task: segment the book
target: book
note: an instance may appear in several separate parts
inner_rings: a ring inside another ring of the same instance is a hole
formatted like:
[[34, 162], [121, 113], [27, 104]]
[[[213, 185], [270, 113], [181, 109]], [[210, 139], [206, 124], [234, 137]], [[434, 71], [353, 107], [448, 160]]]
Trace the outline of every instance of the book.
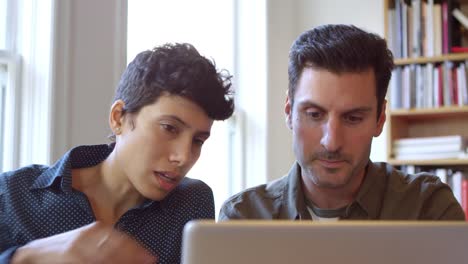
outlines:
[[454, 172], [451, 178], [451, 185], [453, 193], [460, 205], [462, 204], [462, 187], [463, 177], [464, 179], [462, 172], [458, 171]]
[[393, 109], [398, 109], [402, 108], [401, 92], [402, 76], [402, 71], [401, 67], [397, 67], [393, 70], [389, 86], [390, 92], [390, 108]]
[[468, 17], [465, 16], [460, 9], [456, 8], [455, 7], [452, 11], [452, 14], [458, 21], [462, 25], [467, 29], [468, 29]]
[[404, 0], [400, 0], [401, 4], [402, 22], [402, 57], [405, 58], [409, 57], [409, 51], [408, 44], [409, 40], [408, 31], [408, 24], [409, 26], [408, 19], [408, 6], [405, 2]]
[[453, 104], [452, 87], [452, 77], [451, 70], [453, 66], [453, 62], [451, 61], [445, 61], [443, 64], [443, 106], [450, 106]]
[[404, 154], [431, 153], [438, 152], [436, 153], [449, 152], [466, 151], [466, 147], [465, 144], [451, 143], [449, 144], [434, 144], [412, 145], [398, 145], [393, 148], [394, 155], [395, 154]]
[[466, 220], [468, 220], [468, 178], [467, 180], [465, 176], [462, 181], [462, 203], [461, 203], [463, 210], [464, 211]]
[[401, 0], [396, 0], [395, 3], [395, 22], [396, 20], [395, 26], [396, 30], [395, 28], [396, 35], [395, 36], [396, 40], [395, 55], [394, 53], [395, 58], [402, 58], [403, 52], [402, 53], [403, 47], [403, 16], [402, 12], [403, 12], [402, 8], [402, 4]]
[[433, 7], [433, 27], [434, 33], [433, 31], [434, 37], [433, 36], [434, 45], [434, 55], [441, 55], [442, 53], [442, 17], [441, 4], [435, 3]]
[[459, 90], [461, 97], [460, 96], [462, 105], [468, 105], [468, 88], [466, 78], [466, 68], [465, 63], [461, 63], [458, 68], [458, 73], [459, 79], [458, 77], [459, 86]]
[[426, 137], [404, 138], [397, 139], [393, 141], [393, 146], [410, 145], [417, 145], [438, 144], [460, 144], [466, 146], [467, 138], [461, 135], [451, 135], [447, 136]]
[[431, 153], [423, 153], [401, 154], [396, 154], [395, 153], [394, 158], [398, 160], [404, 160], [408, 161], [415, 160], [427, 160], [448, 159], [468, 159], [468, 154], [464, 151], [455, 151], [457, 152], [453, 152]]
[[468, 47], [453, 46], [451, 49], [451, 52], [456, 53], [463, 53], [468, 52]]
[[447, 180], [448, 172], [446, 168], [437, 168], [436, 170], [435, 168], [434, 174], [438, 177], [439, 177], [442, 182], [447, 184]]
[[438, 70], [438, 74], [437, 93], [437, 107], [442, 107], [444, 104], [444, 74], [443, 65], [439, 65], [437, 69]]
[[423, 55], [426, 56], [434, 56], [434, 27], [433, 29], [434, 23], [434, 16], [433, 12], [434, 6], [434, 0], [427, 0], [427, 3], [423, 1], [423, 21], [422, 19], [424, 26], [424, 42]]
[[426, 66], [425, 70], [426, 72], [425, 76], [424, 91], [424, 99], [425, 97], [424, 106], [425, 108], [429, 108], [433, 107], [434, 103], [433, 83], [434, 81], [434, 64], [431, 63], [427, 63]]
[[448, 40], [450, 36], [449, 35], [449, 30], [448, 13], [449, 15], [448, 5], [447, 1], [443, 1], [441, 5], [442, 21], [442, 53], [445, 54], [449, 53], [449, 47]]
[[437, 65], [433, 70], [433, 83], [432, 92], [433, 98], [431, 107], [438, 107], [439, 105], [439, 68]]
[[421, 9], [421, 0], [411, 0], [411, 5], [409, 8], [409, 17], [408, 15], [410, 25], [409, 30], [410, 28], [409, 34], [411, 54], [411, 57], [417, 57], [422, 56], [421, 48], [422, 36], [423, 38], [422, 31], [421, 19], [422, 14]]
[[451, 68], [451, 89], [452, 105], [457, 105], [459, 104], [458, 99], [458, 94], [457, 77], [457, 73], [456, 68], [458, 67], [455, 67]]

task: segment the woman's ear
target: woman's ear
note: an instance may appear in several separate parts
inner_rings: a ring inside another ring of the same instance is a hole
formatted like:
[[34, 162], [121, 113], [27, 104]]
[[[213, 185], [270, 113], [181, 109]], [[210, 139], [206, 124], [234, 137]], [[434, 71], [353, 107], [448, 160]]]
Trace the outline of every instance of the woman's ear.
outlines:
[[121, 134], [122, 130], [122, 126], [124, 119], [124, 109], [125, 103], [121, 100], [119, 99], [112, 104], [109, 116], [109, 124], [111, 129], [115, 135], [117, 135]]

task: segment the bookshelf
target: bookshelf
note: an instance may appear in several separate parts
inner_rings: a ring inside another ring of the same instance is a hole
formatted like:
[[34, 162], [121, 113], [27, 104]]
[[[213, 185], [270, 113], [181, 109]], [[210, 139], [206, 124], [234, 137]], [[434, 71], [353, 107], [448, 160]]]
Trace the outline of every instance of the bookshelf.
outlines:
[[[425, 171], [435, 174], [444, 182], [450, 185], [455, 196], [461, 205], [468, 219], [468, 79], [468, 52], [459, 52], [468, 50], [468, 23], [466, 28], [452, 14], [452, 10], [456, 9], [468, 17], [468, 0], [384, 0], [385, 38], [394, 55], [396, 68], [393, 72], [387, 95], [387, 162], [410, 174]], [[435, 143], [443, 138], [450, 138], [450, 142]]]
[[442, 55], [427, 57], [405, 58], [396, 58], [394, 62], [396, 66], [399, 66], [412, 64], [416, 64], [435, 63], [447, 61], [463, 61], [468, 59], [468, 53], [459, 53], [455, 54], [450, 54]]
[[[460, 103], [456, 105], [451, 104], [445, 105], [418, 107], [413, 105], [404, 107], [387, 107], [387, 159], [390, 164], [398, 166], [402, 165], [435, 166], [468, 166], [468, 158], [436, 159], [432, 160], [424, 159], [401, 160], [395, 158], [393, 142], [398, 139], [405, 138], [432, 137], [451, 135], [459, 135], [468, 136], [468, 105]], [[424, 65], [428, 64], [437, 65], [443, 64], [447, 62], [456, 63], [465, 63], [468, 59], [468, 53], [449, 53], [441, 51], [439, 55], [432, 51], [430, 56], [421, 50], [427, 48], [427, 44], [423, 44], [418, 54], [411, 54], [410, 50], [404, 57], [401, 49], [395, 57], [395, 63], [396, 67], [402, 67], [414, 65]], [[401, 1], [405, 3], [407, 10], [408, 17], [406, 18], [407, 26], [414, 20], [409, 14], [414, 14], [411, 5], [420, 2], [421, 6], [419, 12], [427, 14], [427, 10], [428, 0], [417, 1], [411, 0], [406, 1], [398, 0], [384, 0], [385, 36], [388, 42], [392, 42], [395, 36], [392, 32], [396, 26], [390, 24], [396, 21], [391, 19], [391, 14], [390, 10], [396, 10], [396, 1]], [[468, 0], [462, 0], [460, 1], [451, 1], [451, 4], [458, 2], [460, 5], [456, 7], [462, 10], [468, 10]], [[409, 25], [406, 39], [408, 51], [414, 44], [414, 40], [409, 40], [412, 33]], [[393, 87], [389, 87], [389, 96], [388, 101], [392, 100], [391, 96]], [[432, 3], [442, 5], [446, 0], [439, 1], [435, 0]], [[460, 33], [460, 41], [465, 45], [463, 33]], [[422, 28], [428, 21], [420, 22]], [[431, 20], [436, 20], [433, 16]], [[392, 49], [392, 44], [388, 44]]]

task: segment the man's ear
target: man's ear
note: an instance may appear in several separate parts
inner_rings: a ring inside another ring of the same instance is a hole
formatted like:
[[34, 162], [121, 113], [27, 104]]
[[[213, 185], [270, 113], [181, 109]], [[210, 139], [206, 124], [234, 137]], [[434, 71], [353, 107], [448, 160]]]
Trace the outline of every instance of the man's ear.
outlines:
[[109, 124], [111, 129], [115, 135], [119, 135], [122, 131], [122, 125], [124, 120], [124, 116], [123, 112], [125, 104], [122, 100], [119, 99], [112, 104], [109, 116]]
[[286, 124], [288, 127], [288, 128], [292, 130], [292, 108], [291, 101], [288, 95], [286, 98], [285, 107], [284, 112], [285, 110], [286, 120]]
[[386, 119], [386, 106], [387, 102], [388, 101], [384, 100], [381, 107], [381, 112], [377, 121], [377, 125], [376, 130], [374, 136], [375, 137], [377, 137], [382, 133], [383, 129]]

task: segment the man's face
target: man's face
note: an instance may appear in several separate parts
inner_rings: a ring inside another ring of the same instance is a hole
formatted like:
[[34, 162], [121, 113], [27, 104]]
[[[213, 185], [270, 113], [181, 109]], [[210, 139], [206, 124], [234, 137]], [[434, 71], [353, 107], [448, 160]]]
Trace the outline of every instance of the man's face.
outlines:
[[208, 139], [213, 121], [200, 106], [185, 98], [179, 96], [161, 95], [155, 103], [145, 106], [134, 116], [126, 115], [122, 118], [122, 131], [116, 138], [115, 155], [121, 170], [133, 187], [144, 197], [154, 200], [162, 200], [177, 186], [198, 159], [200, 155], [203, 142]]
[[375, 73], [370, 69], [360, 73], [343, 73], [339, 75], [320, 69], [305, 68], [298, 83], [294, 98], [294, 103], [291, 107], [291, 101], [288, 97], [285, 108], [288, 126], [292, 129], [293, 137], [293, 148], [302, 173], [302, 180], [308, 190], [316, 188], [335, 189], [350, 189], [358, 188], [363, 178], [370, 153], [372, 138], [381, 133], [385, 119], [384, 103], [381, 114], [377, 120], [377, 106]]

